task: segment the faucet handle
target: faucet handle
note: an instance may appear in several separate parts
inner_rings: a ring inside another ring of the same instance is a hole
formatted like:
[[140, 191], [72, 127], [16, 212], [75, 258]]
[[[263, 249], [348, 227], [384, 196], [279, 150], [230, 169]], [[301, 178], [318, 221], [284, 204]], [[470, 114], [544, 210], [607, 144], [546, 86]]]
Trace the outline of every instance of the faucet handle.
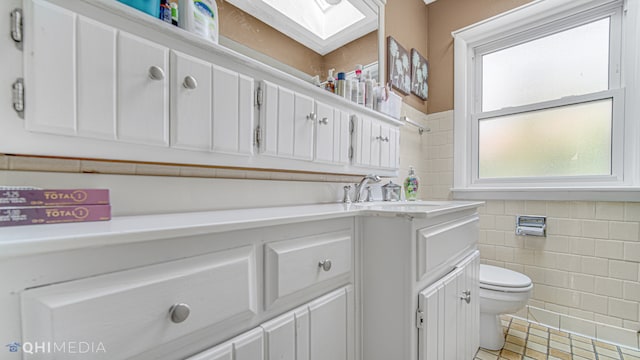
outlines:
[[371, 186], [367, 186], [366, 189], [367, 194], [365, 200], [366, 202], [370, 202], [373, 201], [372, 195], [372, 191]]
[[344, 193], [343, 199], [343, 203], [345, 203], [349, 204], [352, 202], [350, 196], [351, 185], [347, 185], [343, 187]]

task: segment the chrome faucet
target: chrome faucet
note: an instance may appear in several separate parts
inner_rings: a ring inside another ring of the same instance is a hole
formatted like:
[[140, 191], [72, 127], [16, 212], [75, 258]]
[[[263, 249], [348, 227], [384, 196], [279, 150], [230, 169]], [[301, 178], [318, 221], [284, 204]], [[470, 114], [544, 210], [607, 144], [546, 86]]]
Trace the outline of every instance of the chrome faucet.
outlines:
[[356, 185], [355, 194], [355, 202], [363, 202], [364, 200], [362, 194], [364, 188], [366, 187], [367, 183], [372, 182], [376, 183], [381, 181], [381, 178], [379, 176], [372, 174], [368, 174], [361, 180], [359, 184]]

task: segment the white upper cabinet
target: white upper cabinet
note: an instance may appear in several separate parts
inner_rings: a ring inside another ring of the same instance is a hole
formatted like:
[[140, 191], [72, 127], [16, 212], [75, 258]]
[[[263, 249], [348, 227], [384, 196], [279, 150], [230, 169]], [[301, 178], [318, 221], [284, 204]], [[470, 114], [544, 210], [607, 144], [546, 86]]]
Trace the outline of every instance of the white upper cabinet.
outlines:
[[354, 130], [352, 140], [354, 148], [354, 163], [361, 166], [368, 167], [391, 169], [397, 169], [399, 166], [399, 130], [395, 127], [378, 120], [364, 116], [355, 116], [353, 120], [354, 122]]
[[317, 116], [313, 98], [293, 91], [284, 87], [273, 84], [264, 80], [261, 84], [261, 90], [263, 94], [263, 102], [260, 108], [260, 121], [264, 139], [260, 149], [267, 155], [305, 160], [312, 160], [314, 147], [314, 129]]
[[115, 140], [116, 136], [116, 47], [117, 33], [116, 29], [87, 18], [79, 16], [77, 20], [77, 33], [76, 37], [77, 57], [77, 134], [86, 137], [92, 137]]
[[[2, 142], [2, 151], [8, 153], [116, 160], [351, 174], [374, 172], [393, 177], [398, 169], [398, 123], [382, 115], [336, 96], [215, 44], [205, 44], [183, 31], [116, 3], [83, 1], [24, 0], [24, 74], [16, 74], [16, 78], [24, 77], [24, 126], [11, 126]], [[357, 136], [353, 136], [352, 117], [357, 120]]]
[[[334, 159], [333, 155], [334, 147], [334, 126], [336, 122], [334, 116], [334, 108], [326, 104], [317, 101], [316, 106], [316, 112], [317, 116], [316, 127], [315, 152], [315, 160], [321, 162], [327, 162], [331, 163]], [[340, 120], [338, 117], [338, 124]]]
[[315, 161], [320, 162], [339, 164], [349, 164], [350, 135], [349, 116], [348, 112], [330, 106], [321, 102], [316, 102], [316, 110], [317, 116], [316, 127], [315, 150]]
[[124, 32], [119, 32], [117, 48], [117, 97], [118, 101], [117, 124], [117, 135], [119, 140], [150, 145], [159, 145], [168, 146], [168, 117], [169, 113], [168, 94], [168, 48]]
[[171, 51], [171, 83], [173, 88], [171, 95], [171, 146], [176, 148], [207, 151], [211, 150], [211, 136], [212, 132], [211, 123], [212, 116], [210, 100], [212, 96], [212, 68], [210, 63], [176, 51]]
[[59, 134], [76, 134], [76, 93], [75, 46], [76, 15], [72, 12], [45, 2], [45, 1], [25, 1], [25, 43], [24, 47], [25, 61], [25, 87], [29, 92], [29, 107], [25, 109], [26, 128], [31, 131], [43, 132]]
[[171, 106], [171, 146], [175, 148], [237, 154], [252, 154], [253, 150], [252, 134], [254, 110], [252, 100], [254, 90], [253, 79], [238, 73], [176, 51], [172, 51], [171, 58], [172, 93]]

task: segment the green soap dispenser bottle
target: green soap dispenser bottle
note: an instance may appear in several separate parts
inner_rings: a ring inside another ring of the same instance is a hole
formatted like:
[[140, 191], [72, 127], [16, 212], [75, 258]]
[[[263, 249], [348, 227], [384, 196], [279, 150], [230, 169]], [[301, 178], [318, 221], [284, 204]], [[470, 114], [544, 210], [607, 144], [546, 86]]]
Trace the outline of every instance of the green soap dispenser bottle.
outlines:
[[414, 168], [411, 165], [409, 168], [409, 173], [407, 177], [404, 182], [405, 196], [406, 200], [413, 201], [417, 200], [417, 194], [419, 186], [419, 179], [415, 172]]

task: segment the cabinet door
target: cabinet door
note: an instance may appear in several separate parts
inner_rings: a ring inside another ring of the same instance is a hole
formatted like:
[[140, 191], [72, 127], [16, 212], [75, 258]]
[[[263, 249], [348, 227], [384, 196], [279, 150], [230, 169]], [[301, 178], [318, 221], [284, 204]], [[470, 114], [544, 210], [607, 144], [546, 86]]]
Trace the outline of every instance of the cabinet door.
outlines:
[[353, 313], [350, 309], [348, 293], [346, 288], [329, 294], [318, 299], [309, 304], [309, 317], [310, 359], [322, 359], [343, 360], [354, 359], [350, 353], [352, 337], [350, 335], [350, 325], [349, 318]]
[[77, 24], [77, 46], [77, 105], [78, 135], [85, 137], [91, 137], [115, 140], [116, 134], [116, 29], [86, 18], [79, 16]]
[[399, 152], [399, 146], [400, 148], [399, 140], [400, 142], [399, 135], [399, 128], [395, 127], [390, 128], [389, 155], [390, 160], [389, 164], [389, 168], [394, 169], [398, 169], [400, 165]]
[[28, 106], [25, 110], [25, 125], [27, 130], [59, 134], [68, 134], [72, 135], [76, 133], [76, 102], [75, 39], [76, 15], [67, 10], [44, 1], [25, 1], [25, 46], [24, 50], [25, 58], [25, 88], [29, 97]]
[[353, 143], [355, 144], [354, 151], [355, 151], [354, 164], [362, 166], [371, 166], [372, 125], [372, 119], [364, 117], [360, 115], [354, 115], [353, 119], [355, 128], [353, 135]]
[[391, 127], [384, 125], [380, 125], [380, 136], [379, 140], [380, 148], [380, 158], [379, 163], [381, 167], [386, 168], [391, 168], [391, 156], [390, 158], [391, 152], [390, 150], [391, 146]]
[[296, 360], [296, 345], [295, 341], [296, 337], [296, 330], [294, 313], [290, 312], [281, 316], [260, 326], [263, 328], [265, 336], [266, 348], [265, 360]]
[[[334, 127], [336, 124], [340, 124], [340, 117], [334, 119], [334, 108], [321, 102], [316, 102], [316, 112], [317, 116], [316, 127], [315, 152], [315, 160], [321, 162], [328, 162], [330, 163], [334, 161], [334, 141], [336, 140], [334, 137]], [[337, 142], [339, 145], [339, 138]]]
[[[479, 290], [478, 286], [479, 278], [479, 251], [475, 252], [457, 265], [456, 269], [420, 293], [419, 298], [419, 310], [423, 316], [423, 321], [419, 329], [419, 360], [464, 359], [472, 359], [477, 351], [479, 342]], [[469, 302], [465, 301], [468, 290], [469, 296]]]
[[188, 55], [173, 51], [171, 51], [171, 82], [172, 86], [171, 105], [171, 146], [177, 148], [207, 151], [211, 150], [211, 123], [212, 119], [211, 108], [212, 89], [211, 80], [211, 64]]
[[253, 80], [234, 71], [213, 65], [213, 96], [212, 100], [213, 122], [213, 151], [218, 152], [237, 154], [252, 154], [253, 106]]
[[348, 112], [337, 109], [336, 108], [334, 113], [333, 140], [333, 162], [339, 164], [348, 164], [350, 159], [351, 144], [350, 139], [351, 135], [350, 133], [351, 125], [350, 127], [351, 120]]
[[371, 134], [369, 138], [370, 146], [370, 157], [369, 164], [373, 167], [379, 167], [380, 165], [381, 152], [382, 146], [384, 139], [381, 135], [381, 130], [382, 128], [380, 122], [375, 120], [371, 120]]
[[146, 40], [121, 31], [118, 36], [117, 57], [117, 88], [118, 110], [117, 133], [119, 140], [149, 145], [157, 145], [168, 146], [168, 49], [164, 47]]
[[262, 132], [262, 139], [259, 151], [266, 155], [277, 156], [278, 154], [278, 137], [279, 133], [278, 128], [278, 103], [279, 101], [278, 86], [272, 83], [263, 80], [260, 85], [260, 90], [262, 93], [262, 103], [259, 114], [260, 114], [260, 125]]
[[294, 92], [285, 88], [278, 87], [278, 93], [277, 138], [277, 156], [293, 157], [294, 155], [295, 116], [294, 112], [295, 106], [295, 97]]
[[185, 360], [234, 360], [233, 353], [233, 349], [232, 344], [228, 343], [220, 345], [206, 351], [190, 357]]
[[234, 351], [234, 360], [262, 360], [264, 357], [264, 349], [263, 332], [262, 328], [257, 328], [241, 335], [232, 340]]
[[294, 158], [306, 160], [313, 160], [313, 149], [314, 131], [315, 123], [314, 118], [321, 119], [318, 115], [314, 116], [314, 100], [310, 97], [297, 93], [295, 94], [294, 139]]

